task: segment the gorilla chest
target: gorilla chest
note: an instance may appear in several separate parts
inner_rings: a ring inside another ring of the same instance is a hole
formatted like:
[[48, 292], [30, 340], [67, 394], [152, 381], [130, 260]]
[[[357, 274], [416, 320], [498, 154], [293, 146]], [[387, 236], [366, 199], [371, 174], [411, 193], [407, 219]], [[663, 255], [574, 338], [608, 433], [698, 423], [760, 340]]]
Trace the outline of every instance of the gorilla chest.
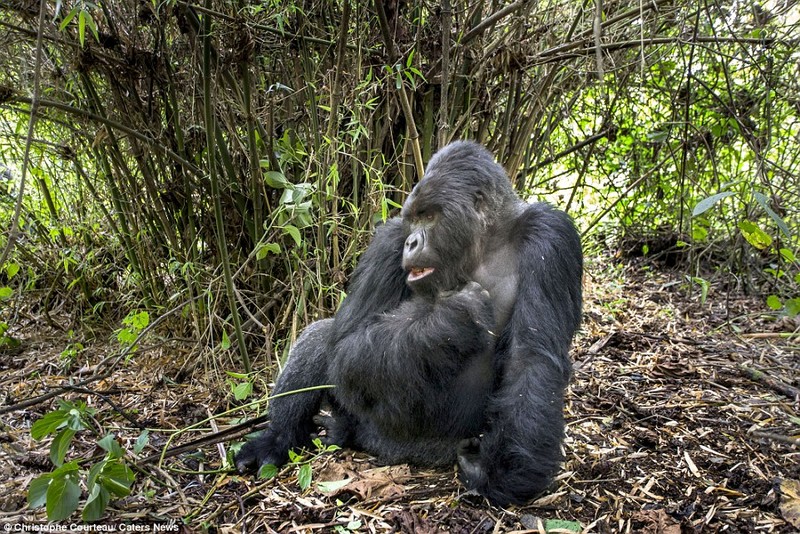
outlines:
[[516, 301], [519, 278], [518, 274], [517, 255], [513, 247], [506, 246], [485, 254], [483, 260], [473, 272], [472, 278], [490, 293], [494, 309], [496, 334], [500, 335], [508, 321]]

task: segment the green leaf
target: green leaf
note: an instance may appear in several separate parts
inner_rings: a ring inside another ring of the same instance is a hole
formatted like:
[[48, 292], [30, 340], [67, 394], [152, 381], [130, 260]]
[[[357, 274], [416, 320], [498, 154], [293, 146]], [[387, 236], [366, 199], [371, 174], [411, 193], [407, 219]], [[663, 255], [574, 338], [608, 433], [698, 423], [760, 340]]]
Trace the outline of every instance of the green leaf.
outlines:
[[46, 504], [46, 496], [47, 490], [52, 480], [52, 475], [49, 473], [42, 475], [31, 481], [28, 490], [27, 501], [31, 509], [40, 507]]
[[706, 301], [710, 285], [708, 281], [703, 278], [699, 277], [688, 277], [692, 282], [700, 286], [701, 290], [701, 302], [703, 305]]
[[6, 273], [9, 280], [13, 278], [19, 272], [20, 268], [19, 264], [15, 263], [8, 263], [6, 266]]
[[259, 470], [258, 475], [258, 479], [268, 479], [272, 478], [276, 476], [278, 472], [277, 466], [270, 464], [263, 464]]
[[669, 136], [669, 131], [657, 131], [649, 132], [646, 136], [648, 140], [657, 143], [661, 143], [667, 140]]
[[242, 382], [235, 386], [232, 390], [235, 399], [240, 401], [245, 399], [251, 395], [253, 387], [251, 382]]
[[32, 425], [30, 433], [32, 438], [37, 441], [50, 434], [56, 432], [59, 427], [67, 423], [67, 412], [64, 410], [56, 410], [46, 414], [39, 419]]
[[63, 31], [70, 22], [75, 16], [78, 12], [79, 7], [75, 6], [68, 13], [61, 22], [59, 26], [59, 31]]
[[73, 438], [76, 433], [76, 430], [69, 428], [63, 428], [56, 436], [53, 441], [50, 448], [50, 454], [49, 456], [52, 463], [57, 467], [62, 465], [64, 458]]
[[768, 248], [772, 243], [772, 238], [767, 234], [757, 225], [751, 221], [743, 220], [738, 223], [738, 226], [743, 236], [751, 245], [760, 250]]
[[790, 262], [793, 263], [797, 261], [795, 255], [792, 250], [785, 248], [780, 248], [779, 252], [784, 261]]
[[248, 380], [250, 376], [246, 373], [242, 373], [229, 371], [225, 371], [226, 374], [231, 377], [240, 380]]
[[130, 488], [135, 480], [135, 476], [130, 468], [119, 460], [115, 460], [107, 463], [102, 472], [99, 478], [99, 483], [114, 496], [119, 497], [123, 497], [130, 494]]
[[80, 489], [77, 483], [71, 477], [63, 476], [54, 477], [47, 490], [46, 495], [46, 506], [47, 516], [50, 521], [60, 521], [67, 518], [78, 508], [80, 493]]
[[96, 25], [90, 12], [85, 11], [86, 17], [86, 26], [88, 26], [94, 37], [96, 41], [99, 41], [99, 36]]
[[85, 43], [85, 31], [87, 11], [80, 10], [78, 18], [78, 33], [79, 41], [82, 48]]
[[278, 171], [268, 171], [264, 173], [264, 178], [267, 184], [271, 187], [277, 189], [291, 189], [292, 185], [284, 175], [284, 174]]
[[230, 339], [225, 330], [223, 330], [222, 334], [221, 347], [223, 350], [227, 350], [231, 348], [231, 343]]
[[693, 210], [692, 217], [695, 217], [707, 211], [722, 199], [735, 195], [735, 192], [729, 191], [725, 191], [705, 198], [698, 203]]
[[579, 522], [556, 519], [548, 519], [544, 522], [545, 532], [558, 531], [582, 532], [583, 528]]
[[292, 225], [285, 225], [283, 228], [284, 233], [289, 234], [294, 240], [297, 246], [300, 247], [302, 242], [301, 234], [298, 228]]
[[150, 323], [149, 314], [147, 311], [141, 311], [143, 312], [129, 314], [123, 321], [124, 324], [127, 324], [136, 330], [140, 331], [147, 327]]
[[10, 298], [13, 294], [13, 290], [9, 287], [7, 286], [3, 286], [5, 287], [0, 287], [0, 299], [6, 299]]
[[96, 521], [101, 518], [110, 500], [110, 495], [109, 491], [99, 485], [94, 485], [90, 492], [82, 512], [82, 519], [87, 522]]
[[265, 258], [269, 253], [275, 254], [279, 254], [281, 250], [279, 243], [266, 243], [259, 246], [256, 251], [256, 259], [261, 260]]
[[776, 213], [772, 210], [765, 195], [756, 191], [752, 194], [762, 208], [772, 219], [784, 234], [787, 238], [791, 239], [792, 235], [785, 221]]
[[134, 444], [133, 449], [134, 453], [138, 454], [145, 448], [149, 441], [149, 430], [145, 429], [139, 436]]
[[790, 317], [796, 316], [800, 314], [800, 298], [794, 298], [788, 299], [785, 303], [785, 313]]
[[305, 490], [311, 485], [312, 479], [312, 469], [310, 464], [303, 464], [300, 468], [298, 474], [298, 483], [301, 489]]
[[780, 310], [783, 306], [783, 305], [779, 298], [775, 295], [771, 295], [766, 299], [766, 303], [768, 307], [774, 310]]
[[119, 458], [123, 456], [125, 452], [119, 443], [115, 438], [113, 433], [110, 433], [103, 438], [98, 442], [98, 446], [110, 453], [113, 458]]
[[692, 230], [692, 237], [693, 241], [698, 242], [702, 242], [707, 238], [708, 234], [708, 230], [700, 226], [693, 225]]
[[321, 481], [317, 483], [317, 489], [324, 493], [332, 493], [340, 489], [352, 481], [349, 479], [341, 479], [343, 480], [331, 481]]

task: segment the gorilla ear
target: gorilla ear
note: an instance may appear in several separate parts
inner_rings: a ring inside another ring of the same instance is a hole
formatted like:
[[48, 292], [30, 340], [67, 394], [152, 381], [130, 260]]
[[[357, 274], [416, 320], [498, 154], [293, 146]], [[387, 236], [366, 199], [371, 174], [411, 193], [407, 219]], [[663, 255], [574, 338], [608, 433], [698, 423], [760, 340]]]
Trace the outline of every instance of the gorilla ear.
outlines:
[[474, 198], [474, 206], [476, 211], [480, 213], [485, 213], [487, 206], [486, 198], [485, 194], [481, 191], [476, 191]]

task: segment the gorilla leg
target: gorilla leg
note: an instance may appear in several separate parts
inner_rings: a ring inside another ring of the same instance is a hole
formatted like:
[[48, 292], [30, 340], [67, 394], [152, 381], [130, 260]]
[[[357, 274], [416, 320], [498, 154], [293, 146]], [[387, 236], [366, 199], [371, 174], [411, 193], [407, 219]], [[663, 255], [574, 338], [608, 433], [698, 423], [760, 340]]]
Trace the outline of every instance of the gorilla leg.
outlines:
[[[276, 397], [271, 400], [268, 410], [270, 425], [266, 430], [246, 443], [235, 457], [236, 468], [241, 472], [257, 470], [261, 465], [270, 464], [278, 466], [284, 464], [288, 459], [288, 450], [297, 447], [306, 447], [311, 445], [311, 433], [317, 429], [313, 419], [319, 410], [327, 391], [323, 390], [312, 391]], [[311, 387], [330, 384], [328, 373], [327, 356], [328, 340], [332, 330], [333, 319], [324, 319], [311, 324], [303, 332], [291, 350], [286, 366], [280, 375], [272, 392], [273, 396]]]

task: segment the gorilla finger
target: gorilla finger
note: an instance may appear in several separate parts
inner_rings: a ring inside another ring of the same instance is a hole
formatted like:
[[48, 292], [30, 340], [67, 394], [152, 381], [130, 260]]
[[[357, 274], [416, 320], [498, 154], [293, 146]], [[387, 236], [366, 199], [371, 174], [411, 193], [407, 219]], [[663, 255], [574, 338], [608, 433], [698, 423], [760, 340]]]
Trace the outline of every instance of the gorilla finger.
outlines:
[[462, 439], [459, 443], [457, 449], [457, 453], [460, 459], [461, 456], [468, 457], [479, 456], [480, 450], [480, 438], [475, 437], [471, 438]]
[[327, 415], [320, 414], [313, 416], [313, 422], [317, 425], [325, 428], [329, 428], [335, 423], [335, 419]]

